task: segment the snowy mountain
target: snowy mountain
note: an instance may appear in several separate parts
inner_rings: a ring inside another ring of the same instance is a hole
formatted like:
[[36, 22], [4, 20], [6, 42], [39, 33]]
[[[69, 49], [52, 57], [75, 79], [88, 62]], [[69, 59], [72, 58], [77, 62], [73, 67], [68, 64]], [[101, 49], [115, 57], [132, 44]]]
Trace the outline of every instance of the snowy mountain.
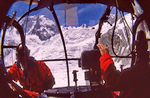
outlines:
[[[43, 15], [39, 16], [30, 16], [30, 18], [28, 18], [26, 33], [28, 35], [37, 35], [41, 41], [43, 41], [49, 39], [50, 39], [51, 36], [53, 36], [58, 33], [58, 31], [57, 27], [53, 21], [47, 18]], [[27, 21], [25, 17], [21, 22], [20, 21], [21, 26], [25, 28], [26, 26], [26, 21]]]
[[[38, 60], [55, 59], [61, 59], [65, 58], [63, 44], [62, 46], [62, 41], [57, 27], [54, 21], [51, 20], [42, 15], [39, 16], [29, 16], [27, 24], [26, 33], [26, 44], [31, 51], [30, 50], [30, 55], [34, 57]], [[77, 27], [61, 27], [65, 41], [67, 50], [68, 58], [79, 58], [81, 57], [81, 53], [85, 50], [92, 50], [95, 43], [95, 34], [98, 28], [98, 25], [93, 26], [86, 26], [86, 24], [81, 25], [83, 26]], [[117, 55], [126, 55], [131, 52], [130, 51], [130, 47], [128, 47], [128, 43], [131, 44], [131, 38], [126, 38], [126, 36], [131, 36], [128, 29], [127, 28], [128, 32], [126, 33], [125, 27], [123, 25], [123, 21], [119, 18], [117, 22], [117, 24], [114, 37], [114, 51], [115, 51]], [[66, 65], [65, 61], [60, 61], [58, 62], [46, 62], [46, 63], [50, 68], [56, 80], [56, 87], [59, 86], [66, 86], [67, 84]], [[102, 35], [101, 34], [100, 42], [108, 46], [111, 55], [114, 55], [111, 48], [111, 37], [113, 29], [114, 26], [110, 26], [108, 23], [104, 23], [104, 24], [101, 31]], [[5, 44], [10, 45], [16, 45], [20, 43], [20, 38], [18, 33], [16, 29], [10, 27], [7, 31], [5, 38]], [[78, 62], [76, 61], [69, 61], [69, 66], [71, 81], [71, 85], [74, 85], [71, 72], [76, 69], [79, 70], [78, 76], [79, 80], [78, 83], [82, 85], [85, 83], [84, 80], [84, 74], [82, 69], [78, 67]], [[7, 66], [12, 65], [15, 60], [15, 49], [5, 49], [5, 65]], [[120, 65], [122, 64], [127, 65], [131, 64], [130, 63], [128, 59], [124, 59], [114, 58], [114, 59], [117, 69], [120, 69]], [[23, 28], [26, 27], [26, 18], [25, 17], [20, 23]], [[126, 15], [127, 22], [128, 22], [131, 27], [131, 19], [130, 15]], [[114, 25], [114, 21], [115, 17], [112, 15], [109, 21]]]

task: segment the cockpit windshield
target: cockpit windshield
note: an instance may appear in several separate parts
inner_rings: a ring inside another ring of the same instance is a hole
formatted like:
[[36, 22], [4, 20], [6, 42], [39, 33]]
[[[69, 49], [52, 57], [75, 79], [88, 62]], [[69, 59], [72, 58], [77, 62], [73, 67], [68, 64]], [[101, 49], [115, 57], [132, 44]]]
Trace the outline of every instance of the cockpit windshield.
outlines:
[[[59, 22], [60, 28], [61, 28], [65, 43], [67, 52], [68, 63], [69, 67], [70, 85], [73, 86], [75, 85], [72, 72], [75, 70], [78, 70], [78, 85], [85, 85], [86, 83], [84, 77], [84, 72], [86, 71], [79, 67], [82, 52], [86, 50], [90, 50], [94, 49], [94, 46], [96, 42], [95, 33], [100, 29], [101, 34], [101, 38], [99, 38], [99, 42], [104, 43], [109, 49], [111, 55], [115, 57], [116, 56], [130, 56], [128, 59], [124, 58], [113, 58], [116, 64], [117, 69], [121, 71], [120, 66], [124, 65], [124, 68], [130, 67], [131, 63], [132, 45], [133, 41], [132, 40], [132, 27], [137, 17], [143, 13], [136, 2], [136, 6], [134, 6], [135, 11], [135, 15], [133, 14], [116, 10], [116, 7], [110, 7], [110, 14], [108, 15], [108, 19], [103, 20], [102, 28], [100, 28], [100, 19], [108, 5], [102, 4], [90, 4], [60, 4], [54, 5], [54, 9]], [[63, 44], [58, 25], [50, 10], [52, 10], [48, 7], [35, 11], [33, 11], [20, 20], [19, 22], [22, 27], [24, 31], [25, 35], [26, 44], [30, 50], [30, 55], [34, 57], [38, 60], [43, 60], [50, 68], [56, 80], [56, 83], [54, 87], [67, 86], [67, 73], [64, 49]], [[20, 35], [18, 35], [18, 31], [14, 28], [10, 26], [6, 31], [6, 36], [4, 40], [4, 45], [15, 45], [19, 44], [21, 39], [19, 39]], [[29, 5], [21, 1], [14, 3], [8, 13], [9, 16], [12, 17], [15, 10], [17, 12], [15, 18], [16, 22], [24, 13], [22, 12], [27, 12], [29, 9]], [[6, 67], [11, 66], [16, 59], [15, 56], [15, 49], [5, 49], [4, 52], [5, 62]], [[35, 8], [38, 4], [33, 4], [30, 9]], [[148, 30], [144, 27], [141, 26], [142, 29]], [[48, 62], [49, 59], [52, 62]], [[59, 62], [53, 62], [57, 60]], [[20, 6], [22, 7], [20, 10]], [[113, 46], [112, 44], [113, 41]]]

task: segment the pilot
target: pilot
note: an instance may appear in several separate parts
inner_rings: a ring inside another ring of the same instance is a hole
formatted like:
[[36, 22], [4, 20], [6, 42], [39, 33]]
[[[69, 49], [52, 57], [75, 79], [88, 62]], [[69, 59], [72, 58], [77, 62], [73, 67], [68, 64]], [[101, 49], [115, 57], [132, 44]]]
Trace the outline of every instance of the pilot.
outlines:
[[30, 52], [28, 48], [25, 45], [24, 48], [22, 44], [19, 44], [17, 48], [16, 49], [17, 62], [14, 63], [12, 67], [10, 67], [10, 69], [8, 71], [9, 77], [10, 75], [11, 80], [18, 81], [19, 81], [21, 85], [22, 85], [24, 90], [26, 90], [27, 93], [31, 91], [32, 92], [36, 92], [37, 95], [41, 94], [44, 90], [51, 89], [55, 83], [55, 81], [50, 69], [49, 68], [43, 61], [37, 61], [32, 57], [29, 56], [29, 52]]
[[100, 62], [101, 66], [102, 76], [105, 81], [107, 87], [114, 91], [120, 91], [119, 97], [124, 98], [150, 98], [150, 68], [148, 62], [149, 58], [149, 54], [147, 51], [148, 47], [148, 43], [146, 39], [146, 37], [144, 31], [141, 30], [139, 31], [138, 32], [136, 44], [137, 60], [134, 66], [130, 68], [124, 69], [124, 70], [120, 72], [121, 71], [116, 70], [116, 66], [115, 68], [114, 63], [110, 55], [107, 47], [101, 43], [97, 44], [97, 46], [99, 49], [102, 56], [100, 58]]

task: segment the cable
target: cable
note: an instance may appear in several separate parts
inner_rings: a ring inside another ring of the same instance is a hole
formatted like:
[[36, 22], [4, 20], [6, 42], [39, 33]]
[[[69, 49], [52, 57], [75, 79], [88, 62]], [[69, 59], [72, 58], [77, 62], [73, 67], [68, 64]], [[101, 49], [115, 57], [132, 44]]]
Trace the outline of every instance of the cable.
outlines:
[[122, 18], [125, 22], [131, 32], [133, 32], [128, 24], [126, 20], [123, 12], [121, 10], [121, 14]]
[[[24, 73], [28, 73], [27, 60], [25, 57], [25, 66], [26, 72]], [[26, 37], [26, 31], [28, 19], [29, 13], [28, 13], [26, 22], [25, 29], [25, 39]], [[30, 10], [33, 0], [30, 0], [29, 7], [28, 11], [30, 11]], [[30, 89], [28, 90], [31, 90], [31, 77], [29, 77], [29, 85]], [[26, 47], [24, 46], [23, 46], [24, 48]], [[24, 43], [24, 45], [25, 45], [25, 44]], [[26, 55], [25, 56], [26, 58]]]
[[125, 56], [120, 56], [115, 53], [113, 44], [114, 36], [115, 31], [117, 22], [118, 15], [118, 11], [116, 6], [116, 13], [115, 24], [113, 30], [111, 42], [112, 42], [112, 50], [115, 56], [118, 57], [122, 57], [126, 58], [129, 57], [129, 56], [132, 52]]
[[[25, 28], [25, 37], [26, 35], [26, 31], [28, 19], [29, 13], [27, 15]], [[33, 0], [30, 0], [29, 7], [28, 11], [30, 11]]]
[[[130, 47], [130, 41], [128, 35], [127, 29], [126, 25], [127, 25], [130, 31], [132, 32], [132, 31], [129, 26], [126, 20], [123, 12], [121, 11], [119, 11], [121, 15], [125, 28], [127, 37], [128, 44]], [[130, 52], [132, 51], [131, 50], [129, 46]], [[124, 23], [124, 21], [125, 21], [125, 22]], [[125, 23], [126, 23], [127, 24], [125, 24]], [[130, 53], [130, 54], [131, 54], [132, 53]]]

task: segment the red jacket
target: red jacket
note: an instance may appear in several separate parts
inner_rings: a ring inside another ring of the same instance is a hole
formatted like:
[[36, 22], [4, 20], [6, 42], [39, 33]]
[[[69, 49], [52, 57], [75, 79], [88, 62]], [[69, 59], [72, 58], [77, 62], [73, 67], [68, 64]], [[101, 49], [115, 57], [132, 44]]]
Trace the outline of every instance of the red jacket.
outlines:
[[[29, 90], [29, 87], [30, 85], [31, 87], [31, 89], [30, 90], [33, 91], [41, 93], [42, 92], [47, 89], [52, 88], [52, 87], [55, 83], [54, 78], [48, 66], [46, 66], [46, 64], [42, 61], [35, 61], [35, 60], [31, 62], [26, 65], [29, 65], [27, 78], [26, 79], [22, 78], [24, 77], [23, 74], [24, 76], [23, 72], [20, 67], [19, 67], [15, 64], [10, 68], [8, 72], [10, 73], [11, 77], [11, 79], [17, 81], [19, 80], [20, 84], [24, 87], [22, 88]], [[32, 82], [29, 82], [30, 81]]]
[[150, 67], [148, 65], [148, 57], [144, 57], [138, 60], [138, 61], [135, 66], [126, 69], [121, 72], [116, 70], [116, 66], [115, 68], [113, 61], [110, 56], [109, 53], [104, 53], [100, 58], [100, 65], [102, 73], [102, 76], [105, 81], [106, 85], [111, 89], [115, 91], [121, 91], [120, 97], [123, 98], [150, 98]]

